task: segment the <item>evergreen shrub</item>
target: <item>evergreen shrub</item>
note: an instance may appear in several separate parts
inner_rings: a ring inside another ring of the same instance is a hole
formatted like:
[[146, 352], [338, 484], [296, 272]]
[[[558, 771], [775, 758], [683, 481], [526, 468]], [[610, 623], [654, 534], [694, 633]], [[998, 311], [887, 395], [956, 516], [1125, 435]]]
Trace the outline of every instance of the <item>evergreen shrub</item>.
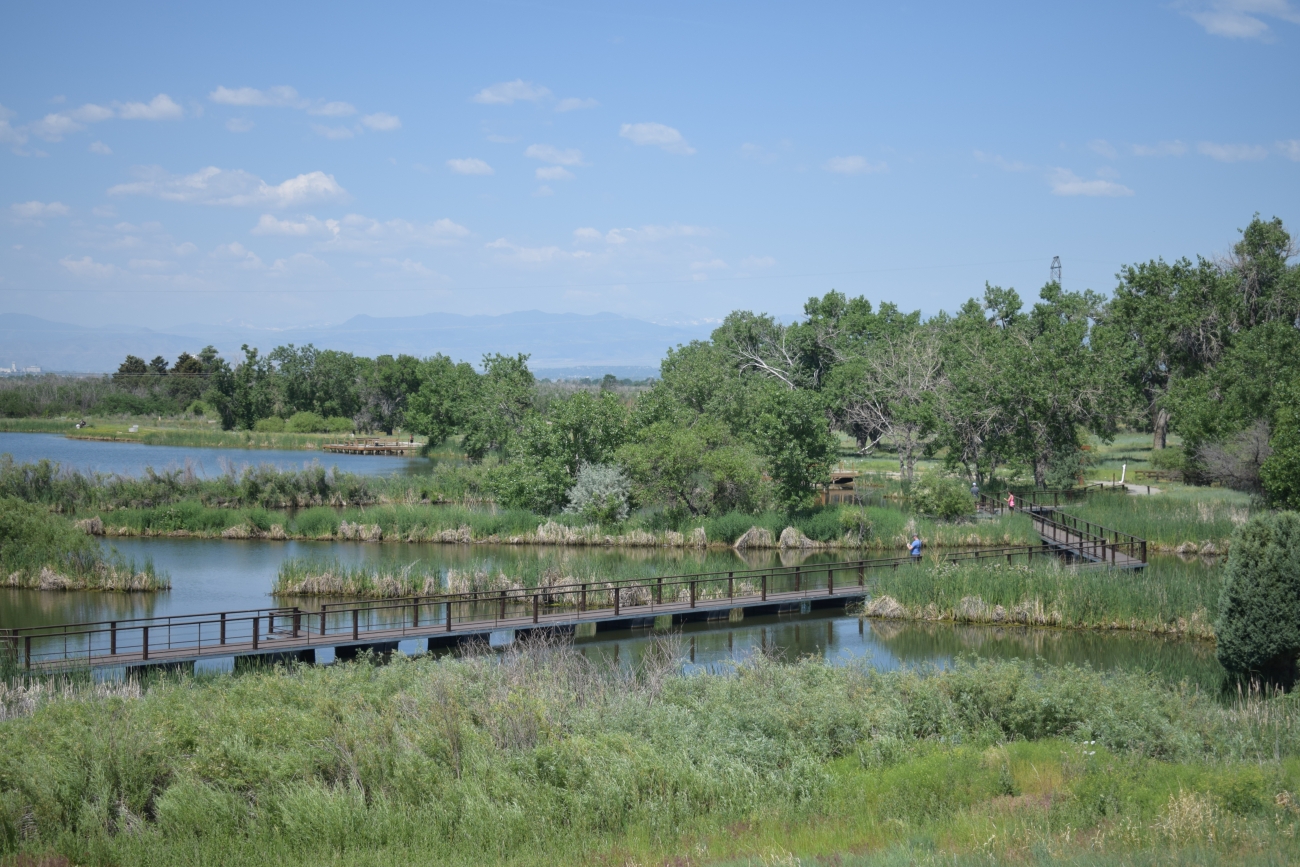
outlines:
[[1215, 627], [1218, 659], [1228, 672], [1241, 676], [1257, 676], [1269, 682], [1291, 685], [1296, 680], [1297, 658], [1300, 653], [1300, 514], [1292, 511], [1257, 516], [1241, 527], [1232, 539], [1219, 605], [1219, 617]]

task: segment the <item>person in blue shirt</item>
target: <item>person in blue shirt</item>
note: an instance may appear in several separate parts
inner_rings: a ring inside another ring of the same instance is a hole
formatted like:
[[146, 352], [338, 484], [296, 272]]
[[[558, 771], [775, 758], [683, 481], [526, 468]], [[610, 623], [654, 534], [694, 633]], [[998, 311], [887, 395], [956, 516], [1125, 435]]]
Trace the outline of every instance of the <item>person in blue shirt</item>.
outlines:
[[912, 557], [919, 560], [921, 556], [922, 542], [919, 537], [919, 535], [915, 535], [912, 541], [909, 545], [909, 551]]

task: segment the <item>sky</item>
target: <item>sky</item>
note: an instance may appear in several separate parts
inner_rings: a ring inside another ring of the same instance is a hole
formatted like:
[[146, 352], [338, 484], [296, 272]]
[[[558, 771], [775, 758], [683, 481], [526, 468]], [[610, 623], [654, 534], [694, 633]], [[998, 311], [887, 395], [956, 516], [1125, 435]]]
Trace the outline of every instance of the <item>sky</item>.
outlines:
[[807, 298], [833, 289], [932, 315], [982, 293], [985, 281], [1035, 296], [1059, 255], [1066, 289], [1110, 291], [1123, 263], [1226, 254], [1254, 212], [1300, 226], [1300, 3], [1287, 0], [1129, 0], [1091, 3], [425, 3], [17, 4], [8, 8], [0, 67], [0, 310], [83, 325], [223, 323], [274, 329], [336, 323], [358, 314], [610, 312], [667, 324], [717, 320], [736, 308], [794, 316]]

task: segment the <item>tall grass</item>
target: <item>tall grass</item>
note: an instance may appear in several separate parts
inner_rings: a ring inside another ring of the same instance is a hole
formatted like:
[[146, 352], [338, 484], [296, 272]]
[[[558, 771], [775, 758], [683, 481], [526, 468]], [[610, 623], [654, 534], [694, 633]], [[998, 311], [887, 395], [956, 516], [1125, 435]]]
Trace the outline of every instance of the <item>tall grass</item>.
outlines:
[[874, 598], [866, 605], [865, 614], [882, 617], [967, 622], [1047, 625], [1091, 629], [1124, 629], [1212, 638], [1221, 583], [1217, 567], [1165, 558], [1154, 559], [1144, 570], [1077, 568], [1046, 556], [1041, 563], [1008, 565], [997, 563], [940, 563], [874, 573], [871, 588]]
[[155, 573], [151, 563], [139, 568], [118, 558], [106, 556], [101, 546], [64, 518], [50, 514], [44, 507], [0, 496], [0, 586], [54, 590], [104, 590], [147, 591], [167, 589], [170, 585], [166, 577]]
[[632, 670], [595, 664], [563, 645], [517, 646], [502, 657], [285, 668], [230, 678], [165, 680], [144, 689], [66, 691], [17, 686], [0, 693], [9, 720], [0, 725], [0, 852], [60, 853], [76, 863], [187, 864], [457, 864], [692, 863], [741, 859], [735, 863], [796, 864], [796, 857], [910, 848], [993, 861], [1039, 852], [1112, 859], [1146, 851], [1298, 853], [1290, 794], [1300, 788], [1300, 709], [1291, 698], [1248, 698], [1232, 704], [1140, 674], [1018, 663], [964, 663], [946, 671], [881, 673], [808, 661], [786, 665], [756, 657], [724, 674], [680, 675], [680, 648], [669, 639]]
[[1196, 489], [1192, 492], [1183, 489], [1179, 492], [1147, 496], [1098, 495], [1068, 507], [1068, 512], [1076, 517], [1146, 539], [1157, 550], [1194, 550], [1206, 553], [1226, 552], [1228, 540], [1236, 529], [1250, 517], [1252, 509], [1249, 499], [1243, 495], [1211, 489]]

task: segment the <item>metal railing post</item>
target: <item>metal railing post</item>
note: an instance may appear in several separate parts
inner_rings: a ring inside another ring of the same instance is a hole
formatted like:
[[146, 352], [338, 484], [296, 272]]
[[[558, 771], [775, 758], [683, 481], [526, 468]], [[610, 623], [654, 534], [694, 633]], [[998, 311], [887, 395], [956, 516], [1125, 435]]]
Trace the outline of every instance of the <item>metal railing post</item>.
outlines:
[[[320, 615], [320, 625], [319, 634], [323, 637], [326, 633], [326, 626], [327, 614], [326, 609], [322, 607], [319, 613]], [[224, 621], [224, 614], [223, 616], [223, 623]]]
[[224, 612], [220, 614], [219, 637], [219, 644], [223, 646], [226, 642], [226, 636], [227, 616]]
[[301, 626], [301, 613], [298, 606], [294, 606], [293, 610], [292, 629], [292, 636], [294, 639], [298, 639]]
[[256, 651], [259, 647], [260, 618], [256, 616], [252, 620], [252, 648]]
[[32, 666], [32, 635], [28, 635], [24, 637], [24, 652], [25, 666], [26, 670], [30, 671]]
[[453, 603], [450, 599], [445, 603], [446, 607], [446, 631], [451, 632], [453, 628], [452, 625], [452, 607]]
[[419, 601], [417, 598], [412, 605], [412, 629], [418, 629], [419, 625], [420, 605]]
[[662, 576], [657, 577], [656, 596], [656, 602], [661, 605], [663, 601], [662, 594], [662, 584], [663, 580]]
[[734, 572], [728, 572], [728, 599], [734, 599]]
[[858, 569], [858, 586], [863, 588], [865, 581], [865, 564], [859, 564]]
[[588, 584], [584, 583], [581, 586], [579, 601], [579, 614], [585, 611], [587, 607], [587, 602]]
[[619, 586], [615, 586], [614, 591], [614, 612], [615, 616], [620, 616], [621, 612], [621, 589]]
[[359, 610], [356, 608], [352, 608], [352, 639], [355, 641], [359, 639]]
[[761, 600], [766, 602], [767, 596], [768, 578], [767, 574], [763, 574], [761, 581]]
[[827, 580], [828, 596], [834, 596], [834, 571], [833, 567], [828, 567], [827, 572]]
[[689, 595], [689, 607], [693, 610], [696, 606], [696, 601], [697, 585], [696, 581], [692, 580], [689, 585], [690, 594]]
[[[539, 594], [535, 593], [532, 596], [532, 622], [535, 624], [539, 622], [539, 609], [540, 605], [539, 598]], [[616, 609], [617, 607], [617, 594], [616, 596]]]
[[801, 574], [800, 567], [796, 566], [794, 570], [795, 587], [794, 588], [795, 592], [801, 592]]
[[110, 623], [110, 655], [116, 655], [117, 651], [117, 625], [115, 621]]

